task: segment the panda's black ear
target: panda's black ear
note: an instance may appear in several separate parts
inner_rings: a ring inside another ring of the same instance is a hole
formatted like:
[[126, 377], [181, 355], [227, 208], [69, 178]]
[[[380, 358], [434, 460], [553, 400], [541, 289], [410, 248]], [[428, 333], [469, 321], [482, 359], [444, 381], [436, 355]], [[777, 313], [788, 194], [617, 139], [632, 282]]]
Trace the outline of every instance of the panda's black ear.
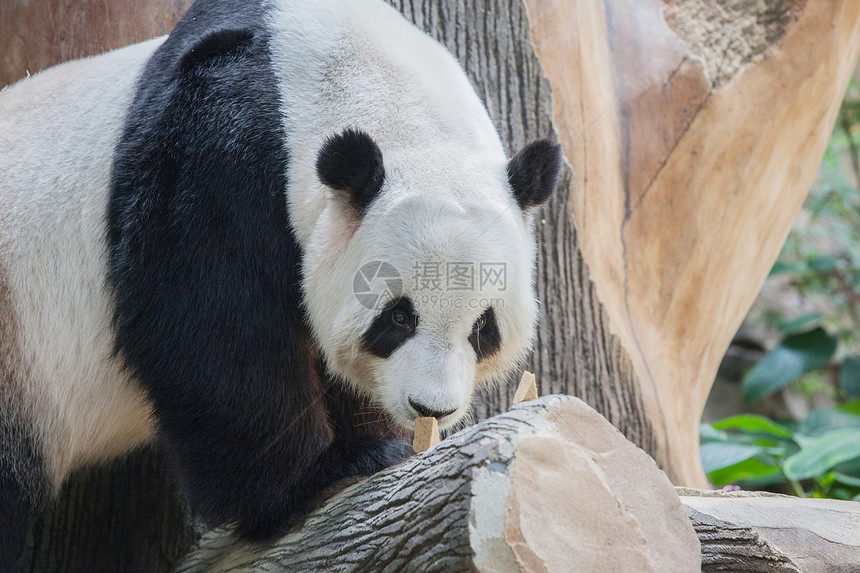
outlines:
[[218, 29], [207, 33], [196, 41], [182, 56], [179, 62], [179, 70], [184, 73], [189, 71], [211, 60], [244, 50], [252, 43], [254, 35], [253, 30], [243, 29]]
[[516, 199], [520, 207], [525, 211], [541, 205], [548, 201], [558, 184], [562, 165], [562, 147], [557, 143], [548, 139], [539, 139], [528, 144], [509, 160], [507, 167], [508, 180], [512, 188]]
[[317, 175], [323, 183], [339, 193], [361, 216], [382, 188], [385, 176], [381, 150], [371, 137], [363, 131], [348, 128], [343, 133], [328, 138], [318, 154], [316, 165]]

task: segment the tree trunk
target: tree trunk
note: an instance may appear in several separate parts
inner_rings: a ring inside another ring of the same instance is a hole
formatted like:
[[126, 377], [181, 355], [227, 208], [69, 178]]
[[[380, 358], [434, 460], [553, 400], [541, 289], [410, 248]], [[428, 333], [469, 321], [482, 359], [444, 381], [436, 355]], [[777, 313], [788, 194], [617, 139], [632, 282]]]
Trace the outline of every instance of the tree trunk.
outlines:
[[817, 171], [850, 75], [860, 52], [860, 2], [847, 0], [527, 0], [533, 40], [554, 96], [553, 119], [578, 180], [569, 205], [576, 218], [584, 257], [609, 318], [609, 331], [618, 336], [633, 363], [656, 444], [648, 449], [677, 485], [707, 486], [698, 456], [698, 426], [718, 365], [776, 258]]
[[672, 486], [653, 461], [582, 401], [570, 397], [550, 396], [515, 406], [512, 410], [455, 434], [430, 450], [340, 493], [272, 547], [254, 547], [241, 543], [225, 530], [208, 532], [178, 570], [185, 573], [216, 571], [319, 571], [334, 572], [383, 571], [447, 572], [458, 571], [594, 571], [684, 572], [697, 571], [700, 565], [699, 542]]
[[152, 1], [116, 0], [101, 2], [83, 0], [0, 0], [0, 88], [62, 62], [95, 55], [168, 33], [194, 0], [158, 0]]

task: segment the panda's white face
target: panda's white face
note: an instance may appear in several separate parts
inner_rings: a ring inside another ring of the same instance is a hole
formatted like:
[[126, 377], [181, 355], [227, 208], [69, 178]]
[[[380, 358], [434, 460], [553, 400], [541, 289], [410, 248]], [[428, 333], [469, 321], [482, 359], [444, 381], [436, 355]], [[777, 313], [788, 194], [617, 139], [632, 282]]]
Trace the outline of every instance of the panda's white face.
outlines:
[[[405, 172], [386, 168], [385, 181], [366, 204], [359, 202], [353, 189], [345, 194], [334, 192], [307, 247], [304, 269], [306, 301], [312, 325], [329, 370], [372, 399], [405, 427], [410, 427], [417, 416], [437, 416], [441, 427], [449, 427], [467, 415], [476, 387], [502, 379], [522, 362], [531, 347], [538, 311], [532, 281], [535, 252], [529, 209], [523, 210], [507, 181], [504, 161], [483, 165], [481, 180], [472, 179], [467, 189], [460, 178], [439, 173], [437, 178], [410, 179]], [[320, 176], [331, 188], [345, 187], [335, 176]], [[350, 152], [340, 149], [331, 156], [342, 157]], [[361, 164], [372, 163], [369, 155]]]
[[514, 369], [530, 347], [537, 310], [531, 282], [533, 249], [524, 218], [514, 203], [458, 204], [454, 201], [418, 195], [405, 197], [381, 213], [370, 213], [352, 238], [356, 256], [346, 256], [352, 262], [351, 299], [343, 302], [333, 322], [334, 353], [326, 352], [331, 367], [362, 390], [371, 394], [388, 412], [407, 427], [418, 415], [436, 415], [444, 428], [467, 414], [476, 385], [489, 383]]

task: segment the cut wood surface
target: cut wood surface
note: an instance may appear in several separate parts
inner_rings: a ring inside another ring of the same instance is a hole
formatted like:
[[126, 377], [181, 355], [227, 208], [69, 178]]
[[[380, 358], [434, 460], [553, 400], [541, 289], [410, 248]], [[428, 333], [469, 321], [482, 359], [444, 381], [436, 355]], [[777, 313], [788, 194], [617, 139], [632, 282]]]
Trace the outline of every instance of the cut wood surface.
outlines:
[[415, 420], [413, 436], [413, 449], [416, 453], [420, 453], [426, 451], [440, 442], [440, 437], [439, 433], [438, 420], [434, 417], [420, 417]]
[[860, 503], [826, 499], [801, 499], [793, 497], [753, 492], [703, 492], [679, 487], [678, 492], [700, 539], [702, 551], [702, 571], [706, 573], [725, 571], [743, 571], [753, 573], [839, 572], [854, 573], [860, 570]]
[[525, 371], [515, 392], [512, 401], [513, 404], [517, 404], [526, 401], [533, 400], [538, 398], [536, 379], [533, 373]]
[[652, 460], [582, 401], [571, 397], [549, 396], [514, 406], [512, 410], [448, 437], [435, 447], [340, 493], [308, 518], [304, 525], [269, 548], [245, 546], [223, 529], [207, 533], [179, 570], [186, 573], [201, 571], [414, 571], [418, 572], [485, 571], [584, 571], [690, 572], [700, 570], [699, 542], [670, 482]]
[[633, 362], [650, 419], [654, 421], [657, 443], [652, 452], [676, 484], [703, 486], [706, 482], [698, 457], [698, 423], [720, 360], [766, 277], [815, 176], [849, 78], [860, 51], [860, 3], [855, 0], [773, 0], [757, 2], [726, 0], [526, 0], [534, 43], [553, 92], [553, 119], [578, 180], [568, 206], [575, 216], [585, 260], [610, 319], [611, 331], [620, 337]]

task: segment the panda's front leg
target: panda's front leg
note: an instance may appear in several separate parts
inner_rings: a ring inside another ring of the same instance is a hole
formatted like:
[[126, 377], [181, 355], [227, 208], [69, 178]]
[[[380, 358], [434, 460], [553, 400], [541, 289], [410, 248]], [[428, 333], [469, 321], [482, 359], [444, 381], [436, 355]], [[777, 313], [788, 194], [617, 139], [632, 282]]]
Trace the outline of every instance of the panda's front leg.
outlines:
[[[410, 446], [391, 436], [347, 434], [328, 412], [325, 389], [316, 366], [299, 344], [280, 351], [280, 360], [258, 346], [235, 346], [232, 353], [204, 363], [187, 357], [183, 362], [171, 360], [173, 366], [196, 362], [195, 367], [174, 374], [172, 380], [182, 380], [182, 384], [150, 382], [150, 391], [168, 453], [194, 513], [211, 527], [236, 522], [238, 535], [252, 541], [268, 541], [283, 533], [295, 515], [309, 510], [342, 479], [371, 475], [411, 455]], [[265, 370], [270, 376], [259, 375]]]
[[340, 489], [353, 483], [349, 478], [365, 478], [397, 463], [412, 454], [412, 448], [394, 437], [368, 437], [347, 441], [335, 440], [324, 450], [291, 487], [279, 492], [271, 492], [269, 499], [261, 499], [258, 507], [255, 500], [249, 498], [250, 504], [237, 517], [237, 535], [250, 541], [269, 541], [281, 534], [293, 519], [316, 507]]

